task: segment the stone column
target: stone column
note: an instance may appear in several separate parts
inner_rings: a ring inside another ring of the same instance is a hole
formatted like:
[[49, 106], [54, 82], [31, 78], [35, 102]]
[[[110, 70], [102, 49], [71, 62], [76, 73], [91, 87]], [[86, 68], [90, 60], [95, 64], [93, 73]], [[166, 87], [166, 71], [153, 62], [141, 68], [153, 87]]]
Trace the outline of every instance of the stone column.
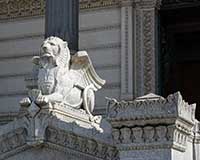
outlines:
[[[137, 98], [133, 101], [124, 101], [118, 102], [112, 98], [108, 103], [108, 119], [111, 124], [112, 128], [112, 133], [115, 144], [119, 151], [119, 155], [121, 160], [186, 160], [193, 160], [194, 153], [199, 147], [197, 143], [195, 147], [194, 144], [193, 128], [195, 124], [195, 104], [189, 106], [183, 99], [179, 92], [174, 94], [167, 97], [167, 99], [157, 95], [151, 94]], [[198, 152], [196, 152], [196, 156], [196, 160], [199, 158]]]
[[121, 3], [121, 99], [133, 99], [134, 93], [134, 75], [133, 68], [134, 70], [133, 55], [133, 0], [123, 0]]
[[79, 0], [46, 0], [46, 14], [45, 21], [46, 19], [45, 30], [45, 37], [54, 36], [60, 37], [62, 39], [68, 42], [68, 47], [69, 45], [70, 50], [75, 51], [79, 50], [78, 49], [78, 35], [79, 29], [78, 25], [79, 21]]
[[134, 54], [135, 72], [135, 85], [136, 87], [135, 92], [135, 96], [141, 96], [145, 94], [151, 93], [155, 93], [156, 91], [156, 76], [157, 74], [156, 67], [157, 45], [156, 47], [157, 41], [157, 35], [156, 31], [158, 30], [157, 25], [157, 11], [159, 8], [160, 4], [160, 0], [134, 0], [134, 6], [135, 4], [134, 11], [134, 50], [135, 56]]

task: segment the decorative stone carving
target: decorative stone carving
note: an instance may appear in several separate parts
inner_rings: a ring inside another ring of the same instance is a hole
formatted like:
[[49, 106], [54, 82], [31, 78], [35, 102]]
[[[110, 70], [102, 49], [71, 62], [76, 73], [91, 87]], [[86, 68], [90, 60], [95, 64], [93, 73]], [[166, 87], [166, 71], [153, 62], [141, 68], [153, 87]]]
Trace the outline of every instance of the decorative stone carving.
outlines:
[[79, 155], [79, 157], [83, 156], [83, 159], [88, 159], [85, 157], [92, 157], [92, 159], [106, 159], [110, 160], [118, 159], [118, 152], [113, 143], [110, 124], [100, 116], [93, 117], [91, 113], [94, 108], [94, 101], [95, 97], [94, 92], [101, 88], [105, 81], [98, 77], [86, 52], [84, 51], [78, 52], [74, 55], [70, 57], [70, 52], [66, 42], [56, 37], [48, 37], [41, 46], [41, 51], [40, 56], [33, 57], [33, 61], [35, 65], [36, 76], [31, 79], [37, 81], [29, 86], [28, 96], [20, 101], [21, 106], [19, 115], [16, 120], [4, 126], [0, 127], [0, 159], [5, 159], [24, 150], [42, 146], [45, 148], [51, 148], [66, 153], [66, 150], [71, 150]]
[[123, 143], [131, 143], [131, 129], [129, 128], [123, 127], [125, 128], [120, 129], [121, 135], [122, 144]]
[[157, 139], [157, 141], [166, 141], [167, 139], [167, 130], [166, 126], [158, 126], [154, 129], [156, 129]]
[[25, 143], [26, 132], [25, 130], [21, 128], [22, 129], [18, 129], [11, 133], [11, 132], [6, 135], [2, 136], [0, 136], [0, 143], [1, 141], [0, 150], [0, 158], [1, 160], [1, 155], [6, 152], [10, 152], [8, 151], [13, 150], [24, 145]]
[[43, 43], [41, 47], [41, 51], [40, 56], [35, 56], [33, 59], [33, 63], [39, 68], [38, 75], [38, 89], [36, 89], [29, 91], [29, 97], [24, 99], [20, 102], [21, 106], [25, 106], [29, 108], [30, 112], [34, 114], [40, 109], [37, 106], [41, 107], [49, 103], [61, 103], [67, 106], [78, 109], [84, 109], [89, 116], [91, 121], [94, 120], [92, 114], [91, 114], [94, 108], [95, 102], [95, 97], [94, 92], [101, 88], [105, 83], [105, 81], [98, 77], [94, 69], [87, 52], [83, 51], [79, 51], [74, 55], [70, 57], [70, 52], [66, 42], [61, 39], [57, 37], [48, 37]]
[[19, 1], [13, 0], [1, 0], [0, 3], [0, 20], [13, 19], [13, 18], [26, 17], [41, 15], [43, 15], [45, 11], [45, 0], [36, 0], [38, 1], [32, 0], [17, 0]]
[[[192, 133], [192, 128], [195, 122], [194, 113], [195, 109], [195, 105], [190, 105], [183, 100], [179, 92], [168, 96], [166, 99], [160, 96], [154, 94], [150, 94], [140, 97], [139, 97], [132, 101], [118, 101], [114, 99], [108, 99], [108, 118], [111, 124], [114, 129], [112, 130], [114, 139], [118, 148], [122, 151], [131, 150], [139, 150], [157, 148], [157, 149], [164, 148], [169, 148], [169, 146], [179, 151], [184, 152], [186, 149], [186, 143], [188, 138]], [[120, 133], [119, 133], [117, 128], [120, 128]]]
[[[27, 17], [44, 15], [45, 11], [45, 0], [16, 0], [1, 0], [0, 3], [0, 20], [5, 20], [17, 18]], [[118, 6], [122, 0], [97, 0], [93, 1], [89, 0], [80, 0], [80, 8], [81, 10], [85, 9], [98, 8], [114, 6]]]
[[33, 115], [27, 108], [24, 108], [24, 111], [19, 114], [18, 119], [4, 126], [0, 126], [0, 159], [4, 159], [24, 150], [32, 148], [41, 146], [50, 148], [58, 150], [64, 152], [68, 149], [72, 150], [78, 154], [84, 154], [87, 158], [87, 156], [91, 156], [98, 159], [106, 159], [111, 160], [118, 159], [118, 152], [116, 148], [113, 144], [111, 137], [111, 133], [107, 131], [103, 132], [100, 129], [99, 125], [103, 126], [103, 123], [99, 124], [94, 122], [89, 121], [89, 118], [87, 113], [81, 110], [78, 110], [68, 106], [62, 105], [58, 103], [53, 104], [49, 103], [46, 105], [41, 107], [41, 109]]
[[120, 130], [118, 129], [113, 129], [112, 131], [112, 135], [115, 143], [120, 143]]
[[157, 14], [156, 10], [159, 8], [161, 1], [159, 0], [136, 0], [132, 3], [134, 3], [134, 14], [133, 14], [135, 21], [134, 25], [135, 30], [134, 35], [136, 38], [134, 42], [135, 50], [135, 62], [136, 66], [135, 70], [136, 76], [135, 75], [136, 81], [135, 79], [136, 87], [136, 91], [135, 95], [137, 96], [141, 96], [145, 94], [152, 93], [150, 92], [155, 93], [156, 89], [157, 89], [156, 82], [156, 61], [155, 57], [157, 50], [156, 46], [156, 42], [157, 36], [156, 37], [157, 25], [157, 21], [156, 23], [157, 18]]
[[144, 129], [144, 136], [145, 142], [149, 143], [147, 142], [153, 142], [154, 140], [155, 132], [154, 127], [149, 126], [145, 126]]
[[196, 106], [193, 104], [189, 105], [188, 103], [183, 100], [181, 94], [178, 92], [176, 93], [168, 96], [166, 99], [160, 96], [158, 96], [154, 94], [148, 94], [148, 95], [137, 98], [133, 101], [124, 101], [118, 102], [117, 100], [108, 98], [108, 113], [109, 119], [114, 120], [123, 120], [124, 118], [129, 119], [135, 120], [136, 119], [146, 119], [146, 118], [150, 119], [157, 118], [161, 119], [162, 118], [175, 117], [179, 116], [189, 122], [194, 123], [195, 118], [195, 114], [194, 114]]
[[[72, 133], [67, 133], [67, 134], [61, 131], [62, 132], [58, 132], [51, 128], [48, 128], [47, 131], [48, 135], [47, 137], [47, 141], [54, 144], [59, 144], [60, 139], [64, 139], [62, 140], [66, 142], [61, 144], [64, 147], [70, 148], [74, 150], [77, 150], [86, 154], [90, 154], [94, 156], [95, 157], [104, 159], [113, 160], [116, 158], [117, 158], [117, 152], [116, 148], [110, 145], [106, 145], [102, 143], [98, 143], [91, 139], [87, 139], [84, 137], [78, 136]], [[59, 138], [59, 142], [58, 140]]]
[[133, 136], [132, 134], [132, 139], [134, 143], [142, 143], [143, 141], [143, 128], [139, 127], [134, 127], [133, 129], [132, 127], [132, 132]]

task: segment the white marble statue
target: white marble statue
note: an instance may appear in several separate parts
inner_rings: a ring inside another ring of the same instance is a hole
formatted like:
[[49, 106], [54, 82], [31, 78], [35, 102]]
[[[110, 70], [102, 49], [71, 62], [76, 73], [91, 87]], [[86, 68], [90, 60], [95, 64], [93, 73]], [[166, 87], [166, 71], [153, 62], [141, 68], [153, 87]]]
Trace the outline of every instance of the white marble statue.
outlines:
[[33, 57], [33, 63], [39, 67], [38, 80], [38, 95], [34, 98], [29, 97], [22, 100], [20, 103], [23, 106], [28, 106], [34, 101], [38, 106], [42, 106], [48, 103], [55, 102], [62, 103], [68, 106], [79, 109], [83, 108], [92, 120], [92, 116], [91, 112], [93, 111], [95, 102], [95, 97], [94, 92], [101, 88], [105, 84], [105, 80], [103, 80], [97, 75], [95, 71], [88, 55], [86, 51], [80, 51], [72, 56], [70, 55], [70, 51], [67, 44], [68, 43], [57, 37], [50, 37], [45, 40], [41, 46], [41, 51], [40, 56]]

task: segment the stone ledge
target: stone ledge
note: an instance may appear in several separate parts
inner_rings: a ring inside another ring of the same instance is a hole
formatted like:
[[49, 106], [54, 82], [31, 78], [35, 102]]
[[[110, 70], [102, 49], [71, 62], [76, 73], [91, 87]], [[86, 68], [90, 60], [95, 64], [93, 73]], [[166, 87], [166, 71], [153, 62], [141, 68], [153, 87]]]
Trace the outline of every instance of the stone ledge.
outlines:
[[110, 132], [105, 130], [100, 130], [103, 122], [101, 121], [98, 123], [89, 121], [89, 116], [82, 110], [78, 110], [62, 104], [55, 103], [44, 106], [33, 116], [27, 108], [22, 108], [18, 117], [16, 120], [0, 127], [0, 159], [5, 159], [5, 157], [9, 157], [15, 154], [31, 148], [38, 147], [53, 146], [57, 148], [67, 148], [72, 150], [77, 153], [83, 153], [88, 156], [92, 156], [101, 159], [117, 159], [118, 154], [116, 148], [113, 144]]
[[122, 101], [118, 102], [117, 100], [113, 99], [108, 99], [108, 119], [113, 122], [118, 121], [142, 120], [143, 120], [162, 119], [166, 118], [167, 119], [179, 118], [190, 124], [193, 124], [195, 119], [195, 112], [196, 104], [189, 105], [188, 103], [184, 101], [180, 93], [178, 92], [176, 93], [168, 96], [166, 99], [160, 96], [152, 94], [148, 94], [148, 95], [137, 98], [135, 100], [131, 101]]

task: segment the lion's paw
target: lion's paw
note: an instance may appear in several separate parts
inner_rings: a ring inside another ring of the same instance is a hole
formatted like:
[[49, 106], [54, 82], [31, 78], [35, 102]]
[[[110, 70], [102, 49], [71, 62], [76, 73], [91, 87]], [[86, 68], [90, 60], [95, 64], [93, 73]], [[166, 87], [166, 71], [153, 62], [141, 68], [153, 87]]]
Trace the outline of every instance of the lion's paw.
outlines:
[[23, 98], [19, 103], [20, 103], [20, 106], [25, 107], [26, 107], [30, 106], [31, 102], [30, 98], [26, 97], [27, 98]]
[[49, 101], [47, 97], [43, 96], [39, 96], [35, 101], [36, 104], [40, 106], [42, 106], [48, 104]]

